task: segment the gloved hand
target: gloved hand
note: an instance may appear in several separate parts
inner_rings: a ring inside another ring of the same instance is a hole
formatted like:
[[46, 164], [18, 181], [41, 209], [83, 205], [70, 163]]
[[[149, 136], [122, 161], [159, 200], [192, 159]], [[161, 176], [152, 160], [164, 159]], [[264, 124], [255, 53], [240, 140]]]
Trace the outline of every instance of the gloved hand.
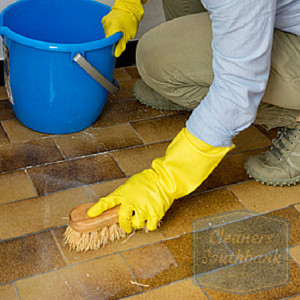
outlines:
[[228, 151], [235, 147], [214, 147], [193, 136], [185, 127], [171, 143], [168, 147], [164, 157], [155, 159], [152, 163], [151, 168], [133, 176], [123, 185], [118, 188], [111, 194], [99, 200], [88, 212], [88, 217], [94, 217], [99, 215], [106, 210], [115, 206], [121, 204], [119, 211], [119, 223], [124, 230], [128, 233], [132, 232], [132, 227], [139, 229], [146, 226], [148, 230], [155, 230], [159, 221], [162, 219], [165, 213], [170, 207], [175, 199], [182, 197], [190, 193], [198, 187], [209, 175], [222, 159]]
[[117, 32], [123, 32], [123, 36], [118, 43], [115, 50], [115, 56], [119, 57], [126, 47], [127, 42], [132, 38], [135, 37], [137, 32], [139, 23], [143, 16], [144, 12], [142, 4], [146, 2], [146, 0], [116, 0], [109, 14], [105, 16], [102, 20], [103, 27], [107, 38]]

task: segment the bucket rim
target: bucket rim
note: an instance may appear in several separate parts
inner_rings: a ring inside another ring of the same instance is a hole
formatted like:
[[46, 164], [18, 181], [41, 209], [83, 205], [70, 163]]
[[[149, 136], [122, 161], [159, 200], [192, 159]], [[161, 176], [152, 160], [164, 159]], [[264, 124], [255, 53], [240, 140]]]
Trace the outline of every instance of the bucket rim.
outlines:
[[[104, 48], [112, 45], [119, 41], [122, 38], [123, 34], [122, 32], [118, 32], [108, 37], [100, 38], [102, 39], [93, 40], [88, 42], [67, 44], [68, 43], [59, 43], [44, 41], [26, 37], [13, 31], [8, 27], [3, 25], [3, 18], [6, 12], [14, 6], [21, 2], [29, 2], [33, 0], [20, 0], [14, 3], [13, 3], [5, 8], [0, 15], [0, 35], [4, 38], [12, 40], [23, 45], [31, 47], [37, 49], [58, 52], [84, 52]], [[80, 0], [86, 2], [95, 2], [100, 5], [107, 7], [111, 10], [111, 7], [105, 4], [92, 0]]]

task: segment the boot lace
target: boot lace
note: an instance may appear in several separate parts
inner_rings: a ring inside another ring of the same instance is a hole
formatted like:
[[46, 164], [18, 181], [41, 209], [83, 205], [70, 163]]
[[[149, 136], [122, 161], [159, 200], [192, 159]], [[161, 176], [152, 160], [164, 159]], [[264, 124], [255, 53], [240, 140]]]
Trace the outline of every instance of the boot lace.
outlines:
[[278, 130], [276, 138], [272, 140], [272, 145], [270, 151], [267, 152], [273, 157], [280, 161], [281, 161], [286, 152], [290, 152], [290, 148], [294, 143], [295, 139], [297, 139], [300, 135], [300, 128], [294, 128], [280, 127]]

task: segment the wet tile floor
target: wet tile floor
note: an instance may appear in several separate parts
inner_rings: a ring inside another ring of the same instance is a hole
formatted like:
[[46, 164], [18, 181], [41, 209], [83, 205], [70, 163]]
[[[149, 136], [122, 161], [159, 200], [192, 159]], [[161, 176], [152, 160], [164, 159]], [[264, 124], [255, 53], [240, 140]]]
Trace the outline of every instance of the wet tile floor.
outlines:
[[248, 156], [267, 150], [276, 134], [276, 129], [268, 133], [261, 128], [252, 126], [235, 138], [236, 147], [198, 189], [190, 195], [175, 202], [164, 218], [161, 228], [151, 233], [138, 232], [128, 240], [118, 241], [98, 251], [83, 253], [70, 252], [62, 243], [70, 209], [82, 203], [97, 201], [125, 182], [126, 178], [148, 167], [153, 159], [162, 155], [170, 142], [184, 125], [190, 113], [180, 112], [159, 111], [139, 104], [132, 95], [132, 84], [140, 78], [135, 67], [116, 69], [115, 74], [123, 90], [116, 96], [110, 96], [103, 112], [93, 126], [81, 132], [68, 135], [48, 135], [29, 130], [17, 121], [7, 98], [4, 87], [0, 88], [0, 299], [116, 299], [120, 298], [143, 299], [299, 299], [300, 287], [300, 184], [290, 187], [271, 187], [262, 185], [248, 178], [243, 167], [245, 160]]

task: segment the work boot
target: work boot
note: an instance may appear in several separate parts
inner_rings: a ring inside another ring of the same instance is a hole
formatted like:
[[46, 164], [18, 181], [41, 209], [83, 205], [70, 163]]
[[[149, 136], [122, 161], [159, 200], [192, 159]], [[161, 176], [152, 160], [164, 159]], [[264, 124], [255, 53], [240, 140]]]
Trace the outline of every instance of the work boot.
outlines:
[[282, 127], [278, 129], [278, 133], [276, 138], [272, 140], [272, 145], [270, 150], [255, 156], [248, 158], [245, 163], [245, 168], [249, 176], [257, 181], [268, 185], [283, 186], [295, 184], [300, 181], [300, 122], [296, 122], [292, 127]]
[[133, 94], [135, 98], [143, 104], [159, 110], [170, 110], [179, 111], [183, 110], [188, 111], [189, 109], [179, 105], [172, 102], [155, 91], [150, 87], [142, 80], [138, 80], [133, 86]]

